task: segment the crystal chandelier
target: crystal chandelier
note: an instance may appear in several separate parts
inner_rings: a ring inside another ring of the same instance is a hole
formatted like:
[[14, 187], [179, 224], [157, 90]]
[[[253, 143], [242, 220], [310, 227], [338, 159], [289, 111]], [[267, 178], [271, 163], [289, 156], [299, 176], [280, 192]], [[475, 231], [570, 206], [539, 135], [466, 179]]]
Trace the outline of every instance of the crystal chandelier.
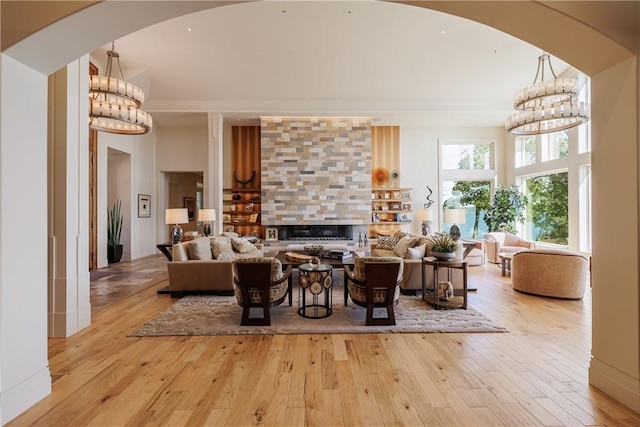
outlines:
[[[144, 101], [144, 92], [136, 86], [125, 81], [120, 65], [119, 54], [114, 51], [114, 44], [112, 41], [112, 49], [107, 52], [108, 58], [105, 76], [93, 75], [89, 80], [89, 124], [92, 129], [111, 133], [132, 135], [148, 133], [152, 127], [152, 117], [139, 109]], [[120, 79], [112, 76], [114, 59], [117, 64]]]
[[[518, 111], [508, 118], [505, 125], [507, 131], [516, 135], [534, 135], [554, 132], [570, 128], [587, 122], [590, 118], [590, 105], [578, 101], [579, 87], [578, 80], [571, 78], [557, 78], [551, 65], [549, 54], [543, 53], [538, 59], [538, 67], [533, 84], [523, 89], [516, 94], [514, 108]], [[545, 81], [545, 61], [548, 65], [553, 80]], [[537, 81], [540, 75], [540, 82]]]

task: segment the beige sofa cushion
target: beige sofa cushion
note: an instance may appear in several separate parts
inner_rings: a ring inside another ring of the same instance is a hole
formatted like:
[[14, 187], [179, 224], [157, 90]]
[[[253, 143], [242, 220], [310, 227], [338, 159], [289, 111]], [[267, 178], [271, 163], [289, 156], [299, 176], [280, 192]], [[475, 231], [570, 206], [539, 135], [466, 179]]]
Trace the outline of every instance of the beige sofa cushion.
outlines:
[[409, 259], [422, 259], [426, 254], [427, 245], [426, 243], [419, 246], [412, 247], [408, 248], [406, 254], [404, 258]]
[[188, 254], [190, 260], [212, 260], [212, 250], [209, 238], [205, 237], [201, 237], [188, 242], [187, 246]]
[[403, 258], [407, 255], [407, 250], [414, 245], [415, 242], [413, 238], [407, 235], [398, 240], [393, 250], [394, 254], [399, 257]]
[[243, 238], [233, 237], [230, 240], [234, 250], [240, 253], [245, 253], [257, 250], [257, 247], [247, 240]]
[[230, 242], [220, 242], [216, 240], [211, 242], [212, 253], [215, 259], [220, 260], [232, 260], [238, 258], [234, 251], [232, 246]]

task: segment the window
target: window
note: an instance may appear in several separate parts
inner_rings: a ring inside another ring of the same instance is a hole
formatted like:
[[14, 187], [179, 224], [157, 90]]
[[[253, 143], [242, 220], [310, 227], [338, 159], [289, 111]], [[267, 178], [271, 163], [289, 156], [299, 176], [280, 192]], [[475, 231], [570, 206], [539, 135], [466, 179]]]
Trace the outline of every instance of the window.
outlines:
[[[487, 226], [484, 220], [484, 214], [490, 205], [491, 181], [444, 181], [442, 184], [442, 197], [444, 209], [452, 209], [461, 208], [465, 209], [464, 222], [455, 222], [460, 229], [462, 237], [471, 238], [482, 238], [488, 230]], [[443, 215], [443, 230], [449, 230], [453, 224], [445, 222], [447, 217]]]
[[441, 149], [441, 168], [453, 170], [487, 170], [492, 168], [492, 144], [478, 144], [442, 144]]
[[[578, 147], [579, 153], [585, 153], [591, 151], [591, 141], [590, 137], [591, 133], [591, 123], [590, 121], [585, 124], [578, 127], [579, 134], [578, 138]], [[590, 104], [590, 79], [587, 77], [581, 75], [579, 78], [579, 83], [582, 89], [581, 90], [578, 98], [579, 102], [583, 102], [586, 104]]]
[[563, 172], [554, 174], [526, 177], [526, 192], [529, 198], [529, 204], [527, 208], [527, 227], [530, 231], [530, 238], [536, 241], [564, 245], [568, 245], [569, 233], [569, 222], [568, 172]]
[[591, 165], [583, 165], [580, 167], [579, 176], [580, 182], [579, 186], [580, 198], [579, 202], [580, 222], [580, 251], [591, 252], [592, 239], [591, 236], [592, 222], [591, 213], [592, 209], [591, 188]]
[[568, 131], [566, 130], [541, 135], [541, 142], [542, 160], [547, 161], [567, 157], [569, 153], [569, 144]]
[[535, 164], [536, 162], [536, 153], [537, 143], [535, 136], [527, 136], [525, 137], [518, 137], [515, 142], [516, 144], [516, 167], [520, 167]]

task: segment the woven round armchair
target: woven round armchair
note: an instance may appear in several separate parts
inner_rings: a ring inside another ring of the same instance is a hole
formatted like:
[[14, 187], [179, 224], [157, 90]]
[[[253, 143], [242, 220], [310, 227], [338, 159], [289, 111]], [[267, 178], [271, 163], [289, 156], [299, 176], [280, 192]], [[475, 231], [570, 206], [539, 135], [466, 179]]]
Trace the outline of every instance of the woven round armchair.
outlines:
[[[243, 307], [241, 325], [246, 326], [267, 326], [271, 325], [270, 308], [281, 304], [285, 299], [288, 289], [288, 279], [293, 268], [289, 265], [283, 273], [281, 262], [277, 259], [269, 257], [259, 257], [255, 258], [237, 259], [233, 261], [233, 270], [235, 290], [235, 296], [239, 305]], [[250, 307], [263, 308], [263, 317], [250, 317]]]
[[[352, 301], [357, 305], [367, 307], [365, 325], [395, 325], [395, 316], [393, 307], [398, 303], [404, 267], [403, 259], [398, 257], [359, 257], [355, 259], [353, 272], [348, 265], [344, 267], [348, 277], [347, 289]], [[374, 307], [382, 307], [387, 309], [387, 317], [373, 317]]]
[[522, 251], [514, 254], [511, 263], [511, 275], [514, 290], [535, 295], [557, 298], [570, 299], [579, 299], [583, 298], [588, 279], [589, 265], [587, 258], [577, 253], [565, 250], [553, 249], [536, 249]]

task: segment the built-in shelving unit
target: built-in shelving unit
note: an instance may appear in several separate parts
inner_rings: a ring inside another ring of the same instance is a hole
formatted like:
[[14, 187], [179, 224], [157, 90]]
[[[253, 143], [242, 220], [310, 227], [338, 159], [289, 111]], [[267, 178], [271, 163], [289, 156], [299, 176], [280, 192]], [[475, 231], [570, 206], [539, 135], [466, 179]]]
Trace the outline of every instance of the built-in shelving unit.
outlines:
[[229, 188], [223, 190], [223, 210], [222, 215], [223, 227], [223, 231], [233, 231], [242, 235], [252, 235], [262, 239], [264, 237], [263, 228], [261, 224], [261, 189], [239, 189]]
[[412, 188], [373, 188], [371, 196], [371, 225], [369, 228], [369, 235], [374, 238], [380, 233], [391, 232], [406, 228], [412, 223]]

